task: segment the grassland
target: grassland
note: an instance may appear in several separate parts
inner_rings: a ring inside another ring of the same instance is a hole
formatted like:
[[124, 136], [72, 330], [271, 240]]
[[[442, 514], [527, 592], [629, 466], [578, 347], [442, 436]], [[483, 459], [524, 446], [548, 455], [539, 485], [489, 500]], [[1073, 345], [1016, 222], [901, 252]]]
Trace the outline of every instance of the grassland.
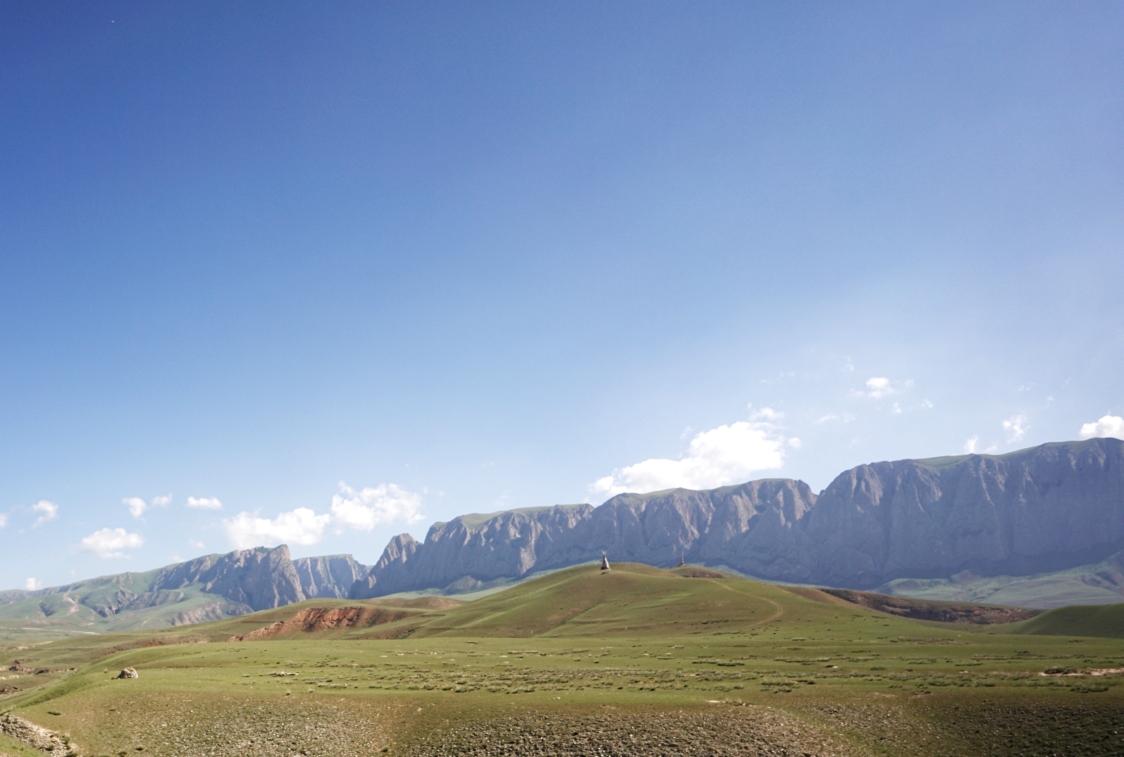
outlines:
[[[876, 755], [1116, 755], [1124, 753], [1124, 683], [1124, 640], [1082, 634], [1082, 614], [1044, 615], [1009, 626], [915, 621], [874, 611], [822, 592], [794, 590], [700, 570], [667, 571], [621, 564], [607, 574], [589, 566], [566, 569], [466, 604], [439, 598], [358, 602], [320, 600], [208, 624], [151, 633], [101, 635], [0, 648], [0, 665], [34, 672], [0, 673], [0, 684], [20, 689], [0, 696], [0, 708], [70, 736], [81, 755], [447, 755], [451, 754]], [[115, 680], [115, 674], [127, 665], [141, 672], [138, 680]], [[1120, 616], [1108, 613], [1094, 627], [1109, 632]], [[0, 752], [23, 755], [0, 740]]]

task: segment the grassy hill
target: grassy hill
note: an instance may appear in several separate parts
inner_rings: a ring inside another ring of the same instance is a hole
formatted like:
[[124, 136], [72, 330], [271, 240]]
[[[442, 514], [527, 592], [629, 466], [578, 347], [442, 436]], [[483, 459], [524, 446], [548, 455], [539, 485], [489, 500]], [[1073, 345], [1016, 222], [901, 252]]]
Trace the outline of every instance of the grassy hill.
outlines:
[[1124, 603], [1114, 605], [1065, 607], [1049, 611], [1030, 620], [1013, 625], [1009, 630], [1009, 633], [1042, 635], [1090, 637], [1098, 637], [1124, 639]]
[[[1065, 627], [1054, 613], [1011, 625], [917, 621], [901, 615], [952, 612], [939, 603], [856, 595], [850, 599], [813, 589], [770, 585], [689, 566], [673, 571], [620, 563], [607, 573], [590, 564], [553, 573], [472, 602], [426, 597], [359, 601], [315, 600], [197, 626], [71, 638], [37, 645], [0, 645], [0, 669], [19, 663], [0, 683], [0, 708], [70, 735], [83, 755], [352, 755], [380, 753], [418, 757], [456, 753], [488, 755], [576, 753], [698, 755], [830, 754], [850, 757], [1074, 754], [1113, 755], [1124, 751], [1124, 686], [1102, 670], [1124, 667], [1118, 639], [1073, 637], [1073, 624], [1089, 629], [1089, 618], [1071, 618]], [[141, 672], [138, 680], [115, 680], [115, 673], [128, 665]], [[951, 617], [978, 617], [960, 607]]]

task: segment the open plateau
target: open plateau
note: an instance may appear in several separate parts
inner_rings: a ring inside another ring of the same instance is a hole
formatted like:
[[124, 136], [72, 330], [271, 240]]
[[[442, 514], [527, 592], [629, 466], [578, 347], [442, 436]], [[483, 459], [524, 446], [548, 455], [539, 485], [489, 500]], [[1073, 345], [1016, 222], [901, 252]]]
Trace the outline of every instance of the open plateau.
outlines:
[[109, 576], [55, 588], [0, 593], [0, 755], [114, 757], [129, 755], [404, 755], [1124, 755], [1124, 605], [1121, 600], [1124, 535], [1124, 442], [1096, 439], [1047, 445], [1000, 456], [978, 455], [864, 465], [842, 474], [817, 496], [800, 481], [772, 479], [719, 489], [619, 495], [600, 506], [574, 505], [465, 516], [432, 527], [424, 542], [395, 536], [375, 566], [364, 566], [347, 555], [292, 559], [286, 546], [212, 555], [153, 571]]

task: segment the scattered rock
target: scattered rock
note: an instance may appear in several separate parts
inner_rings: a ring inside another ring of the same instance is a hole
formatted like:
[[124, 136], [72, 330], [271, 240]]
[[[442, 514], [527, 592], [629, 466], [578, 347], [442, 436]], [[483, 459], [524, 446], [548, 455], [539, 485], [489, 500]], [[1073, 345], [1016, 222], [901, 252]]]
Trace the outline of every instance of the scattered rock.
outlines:
[[117, 679], [135, 679], [139, 678], [139, 675], [135, 668], [127, 667], [121, 671], [117, 677]]

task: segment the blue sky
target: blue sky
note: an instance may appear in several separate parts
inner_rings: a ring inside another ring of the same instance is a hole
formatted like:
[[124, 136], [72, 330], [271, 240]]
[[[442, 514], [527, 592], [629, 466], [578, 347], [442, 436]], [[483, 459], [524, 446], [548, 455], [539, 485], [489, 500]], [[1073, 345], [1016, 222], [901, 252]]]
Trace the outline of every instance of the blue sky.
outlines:
[[267, 14], [249, 3], [6, 3], [0, 19], [0, 587], [46, 586], [259, 543], [290, 542], [295, 555], [347, 552], [374, 563], [389, 537], [467, 512], [604, 499], [615, 491], [790, 476], [821, 490], [839, 471], [869, 461], [1013, 449], [1092, 434], [1124, 434], [1124, 249], [1124, 7], [1116, 3], [278, 3]]

